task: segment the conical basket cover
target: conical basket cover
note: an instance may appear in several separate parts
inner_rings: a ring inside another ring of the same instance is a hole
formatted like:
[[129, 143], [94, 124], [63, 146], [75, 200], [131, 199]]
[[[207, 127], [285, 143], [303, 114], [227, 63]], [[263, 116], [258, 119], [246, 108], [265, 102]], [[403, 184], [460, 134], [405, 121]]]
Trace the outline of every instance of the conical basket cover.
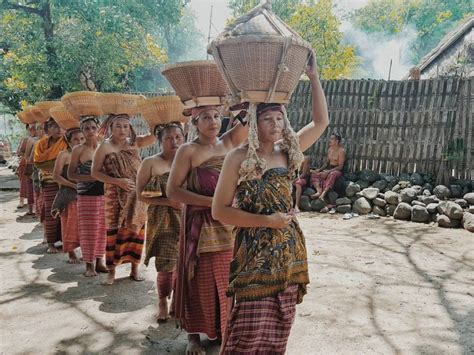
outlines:
[[173, 88], [177, 96], [179, 96], [186, 109], [200, 106], [211, 105], [220, 105], [224, 98], [229, 92], [227, 84], [214, 61], [187, 61], [166, 66], [162, 72]]
[[69, 111], [62, 105], [50, 109], [50, 114], [58, 125], [65, 130], [73, 128], [79, 128], [79, 122], [77, 118]]
[[42, 123], [47, 121], [51, 116], [50, 115], [49, 110], [54, 107], [60, 106], [62, 105], [60, 101], [39, 101], [41, 102], [36, 102], [33, 109], [32, 108], [33, 112], [37, 113], [38, 117], [37, 116], [37, 121]]
[[34, 115], [32, 115], [30, 110], [25, 109], [25, 110], [18, 112], [17, 115], [20, 121], [24, 124], [31, 124], [35, 122], [35, 118]]
[[292, 93], [305, 69], [311, 52], [311, 46], [286, 24], [273, 13], [269, 4], [263, 4], [255, 8], [245, 15], [238, 18], [223, 31], [208, 47], [208, 51], [214, 58], [233, 95], [234, 103], [243, 102], [268, 102], [288, 103]]
[[183, 104], [178, 96], [162, 96], [148, 99], [141, 104], [139, 108], [140, 113], [147, 122], [150, 127], [154, 127], [159, 124], [164, 124], [172, 122], [187, 122], [188, 119], [183, 115], [184, 108]]
[[142, 95], [137, 95], [117, 93], [98, 93], [97, 98], [99, 104], [103, 113], [107, 115], [112, 114], [125, 114], [131, 117], [135, 116], [139, 111], [138, 107], [144, 102], [146, 98]]
[[66, 94], [60, 99], [65, 108], [70, 112], [77, 118], [84, 116], [99, 116], [103, 114], [97, 99], [97, 93], [92, 91], [79, 91]]

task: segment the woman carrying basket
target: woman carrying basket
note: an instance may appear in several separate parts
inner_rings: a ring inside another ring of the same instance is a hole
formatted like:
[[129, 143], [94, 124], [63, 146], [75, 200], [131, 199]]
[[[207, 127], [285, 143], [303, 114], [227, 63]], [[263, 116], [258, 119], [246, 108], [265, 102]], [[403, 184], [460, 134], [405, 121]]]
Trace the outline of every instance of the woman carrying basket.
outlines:
[[301, 129], [297, 134], [292, 130], [283, 104], [258, 104], [255, 113], [250, 112], [249, 145], [234, 150], [227, 155], [212, 204], [212, 216], [220, 222], [235, 225], [235, 248], [230, 270], [230, 283], [226, 294], [235, 298], [222, 345], [222, 354], [256, 353], [263, 354], [284, 354], [295, 313], [295, 305], [303, 300], [309, 281], [305, 240], [293, 210], [292, 187], [295, 175], [303, 160], [302, 152], [309, 148], [321, 135], [328, 125], [328, 113], [324, 94], [313, 61], [306, 70], [312, 89], [312, 107], [313, 121]]

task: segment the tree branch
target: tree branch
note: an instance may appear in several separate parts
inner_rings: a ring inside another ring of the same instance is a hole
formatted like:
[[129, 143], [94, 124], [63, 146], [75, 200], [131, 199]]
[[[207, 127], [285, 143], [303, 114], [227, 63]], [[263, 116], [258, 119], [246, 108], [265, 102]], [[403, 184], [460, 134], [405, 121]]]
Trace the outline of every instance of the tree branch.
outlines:
[[39, 16], [42, 16], [42, 12], [40, 9], [34, 8], [27, 6], [11, 3], [6, 0], [5, 0], [1, 3], [6, 7], [4, 8], [15, 10], [21, 10], [30, 13], [35, 14]]

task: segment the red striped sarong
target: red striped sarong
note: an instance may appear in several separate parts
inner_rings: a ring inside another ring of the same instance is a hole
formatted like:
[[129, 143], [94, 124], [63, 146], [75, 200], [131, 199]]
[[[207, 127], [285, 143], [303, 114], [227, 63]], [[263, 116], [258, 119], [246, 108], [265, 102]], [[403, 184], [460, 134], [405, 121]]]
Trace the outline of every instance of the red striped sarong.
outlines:
[[174, 276], [175, 272], [165, 272], [161, 271], [163, 272], [158, 272], [157, 279], [157, 287], [158, 297], [161, 298], [168, 297], [170, 296], [173, 289], [174, 289], [174, 285], [173, 285], [175, 280]]
[[24, 180], [26, 180], [27, 190], [27, 202], [29, 205], [33, 205], [35, 201], [34, 195], [33, 182], [30, 176], [28, 176], [24, 175]]
[[45, 183], [42, 188], [43, 200], [42, 206], [44, 223], [43, 224], [44, 233], [48, 244], [53, 244], [56, 242], [61, 240], [61, 223], [59, 219], [52, 217], [51, 212], [51, 208], [55, 197], [57, 193], [59, 188], [56, 183]]
[[78, 225], [77, 206], [77, 201], [72, 201], [74, 202], [70, 202], [62, 213], [60, 217], [61, 221], [61, 229], [63, 248], [63, 252], [72, 252], [75, 248], [79, 247]]
[[116, 266], [125, 263], [140, 263], [141, 257], [145, 236], [145, 228], [140, 229], [138, 233], [128, 229], [126, 226], [118, 229], [107, 229], [106, 263], [107, 266]]
[[24, 174], [25, 169], [27, 163], [25, 158], [21, 158], [17, 168], [17, 173], [20, 183], [20, 198], [27, 198], [27, 189], [28, 189], [26, 177]]
[[43, 222], [44, 218], [42, 211], [43, 210], [42, 205], [43, 205], [42, 194], [41, 189], [40, 191], [36, 191], [34, 192], [35, 196], [35, 213], [37, 218], [39, 218], [41, 223]]
[[223, 342], [221, 354], [227, 355], [244, 354], [285, 354], [286, 347], [290, 332], [295, 316], [298, 289], [298, 285], [291, 285], [274, 297], [266, 297], [256, 301], [241, 301], [235, 303], [228, 321], [225, 338]]
[[96, 258], [100, 258], [104, 257], [106, 246], [106, 233], [105, 220], [104, 197], [103, 195], [96, 196], [82, 195], [77, 195], [77, 206], [79, 239], [83, 260], [88, 263], [94, 262]]
[[189, 292], [184, 295], [185, 299], [184, 304], [184, 318], [182, 321], [182, 326], [189, 334], [198, 333], [205, 333], [211, 341], [224, 334], [226, 318], [227, 318], [226, 306], [227, 300], [226, 295], [229, 279], [229, 266], [233, 253], [233, 249], [229, 250], [209, 253], [204, 253], [199, 256], [195, 271], [194, 277], [190, 280]]

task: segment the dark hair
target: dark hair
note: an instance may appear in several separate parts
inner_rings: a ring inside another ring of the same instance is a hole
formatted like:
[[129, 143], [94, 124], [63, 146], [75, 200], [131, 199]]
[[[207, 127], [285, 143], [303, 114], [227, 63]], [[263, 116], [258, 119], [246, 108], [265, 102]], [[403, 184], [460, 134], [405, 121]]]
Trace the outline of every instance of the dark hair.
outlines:
[[111, 136], [111, 129], [113, 124], [115, 120], [121, 119], [125, 119], [129, 121], [130, 131], [130, 146], [133, 146], [135, 142], [136, 138], [136, 134], [131, 123], [130, 122], [130, 116], [126, 114], [111, 114], [103, 121], [99, 130], [99, 135], [108, 138]]
[[67, 140], [68, 145], [72, 144], [71, 143], [72, 136], [76, 133], [81, 133], [83, 132], [79, 129], [81, 128], [71, 128], [66, 131], [64, 135], [66, 142]]
[[170, 122], [172, 123], [157, 125], [154, 129], [154, 133], [157, 137], [159, 141], [161, 141], [166, 130], [174, 128], [178, 128], [181, 132], [184, 137], [184, 131], [182, 125], [178, 122]]
[[80, 127], [82, 131], [85, 123], [91, 121], [95, 122], [98, 127], [100, 126], [100, 122], [98, 118], [95, 116], [82, 116], [80, 119]]
[[45, 123], [45, 130], [48, 130], [51, 126], [52, 125], [54, 124], [58, 126], [59, 128], [59, 126], [56, 121], [52, 118], [49, 118]]
[[338, 142], [339, 143], [340, 143], [342, 138], [339, 132], [335, 131], [334, 130], [331, 134], [331, 136], [335, 136], [335, 137]]

